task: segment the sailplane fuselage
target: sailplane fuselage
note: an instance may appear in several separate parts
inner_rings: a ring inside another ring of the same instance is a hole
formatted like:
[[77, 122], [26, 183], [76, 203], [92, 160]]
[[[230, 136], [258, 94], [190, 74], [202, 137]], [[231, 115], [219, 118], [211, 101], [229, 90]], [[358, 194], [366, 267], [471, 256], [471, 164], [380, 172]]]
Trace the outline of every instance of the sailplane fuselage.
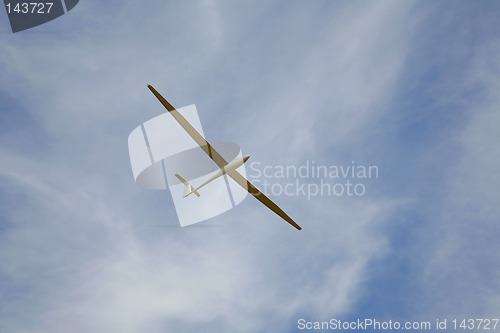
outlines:
[[219, 169], [215, 174], [198, 187], [194, 188], [189, 183], [185, 184], [187, 189], [184, 193], [184, 197], [186, 197], [192, 193], [196, 194], [198, 190], [223, 175], [235, 170], [245, 163], [250, 157], [250, 155], [245, 155], [247, 156], [238, 157], [224, 166], [224, 167]]

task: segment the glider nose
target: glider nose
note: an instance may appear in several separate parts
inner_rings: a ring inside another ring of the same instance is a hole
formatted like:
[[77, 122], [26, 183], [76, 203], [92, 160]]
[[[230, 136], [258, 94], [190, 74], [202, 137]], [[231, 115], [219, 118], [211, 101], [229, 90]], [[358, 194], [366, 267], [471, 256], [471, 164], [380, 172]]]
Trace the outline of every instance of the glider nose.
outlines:
[[243, 162], [245, 163], [250, 157], [250, 155], [247, 155], [243, 157]]

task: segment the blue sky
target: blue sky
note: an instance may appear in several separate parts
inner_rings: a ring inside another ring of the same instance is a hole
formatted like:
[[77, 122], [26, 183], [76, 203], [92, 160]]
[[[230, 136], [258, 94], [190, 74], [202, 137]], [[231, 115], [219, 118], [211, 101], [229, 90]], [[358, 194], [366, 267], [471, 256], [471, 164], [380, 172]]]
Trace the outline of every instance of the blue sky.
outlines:
[[[500, 149], [500, 61], [499, 3], [495, 2], [308, 1], [241, 2], [217, 1], [167, 2], [110, 1], [83, 1], [68, 14], [42, 26], [13, 35], [5, 14], [0, 14], [0, 277], [0, 332], [296, 332], [299, 317], [315, 321], [371, 317], [404, 321], [497, 316], [500, 305], [498, 200]], [[177, 219], [169, 192], [143, 190], [134, 184], [129, 161], [126, 137], [136, 126], [164, 111], [145, 85], [151, 84], [176, 106], [196, 104], [208, 140], [234, 142], [263, 165], [302, 165], [307, 159], [329, 165], [349, 165], [351, 161], [380, 167], [380, 178], [371, 181], [364, 197], [279, 197], [274, 199], [304, 228], [298, 233], [251, 198], [234, 209], [205, 223], [215, 228], [158, 228], [151, 225], [176, 223]]]

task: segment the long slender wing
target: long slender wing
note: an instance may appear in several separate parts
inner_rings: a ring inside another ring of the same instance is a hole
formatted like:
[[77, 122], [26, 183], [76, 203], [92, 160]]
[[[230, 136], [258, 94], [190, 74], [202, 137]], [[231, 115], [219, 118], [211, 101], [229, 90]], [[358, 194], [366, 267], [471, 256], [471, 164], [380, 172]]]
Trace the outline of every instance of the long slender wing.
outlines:
[[240, 174], [236, 171], [231, 171], [226, 173], [237, 183], [251, 194], [258, 200], [294, 227], [299, 230], [302, 228], [295, 222], [279, 207], [271, 200], [245, 178]]
[[147, 86], [151, 91], [169, 112], [177, 121], [183, 128], [194, 140], [212, 160], [216, 163], [219, 168], [222, 168], [229, 163], [217, 152], [191, 124], [161, 95], [150, 85]]
[[[147, 86], [162, 104], [203, 150], [221, 169], [229, 163], [203, 138], [203, 137], [169, 102], [150, 85]], [[272, 201], [240, 174], [236, 170], [227, 173], [232, 179], [246, 190], [262, 203], [298, 230], [302, 228], [296, 223], [281, 209]]]

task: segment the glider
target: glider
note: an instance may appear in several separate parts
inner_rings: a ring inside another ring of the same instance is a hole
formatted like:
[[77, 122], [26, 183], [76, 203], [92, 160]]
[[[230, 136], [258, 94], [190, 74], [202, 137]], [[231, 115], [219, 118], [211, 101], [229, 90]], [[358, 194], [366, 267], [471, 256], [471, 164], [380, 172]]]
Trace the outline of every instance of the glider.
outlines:
[[147, 86], [160, 102], [182, 127], [193, 139], [200, 147], [215, 163], [219, 167], [219, 171], [212, 177], [200, 186], [195, 188], [187, 181], [179, 175], [174, 175], [185, 185], [184, 198], [193, 193], [199, 197], [199, 189], [215, 179], [225, 174], [232, 178], [233, 180], [246, 190], [258, 200], [298, 230], [302, 228], [290, 218], [285, 212], [240, 174], [235, 170], [240, 166], [247, 161], [250, 156], [245, 156], [237, 158], [231, 162], [227, 162], [183, 116], [160, 94], [150, 85]]

